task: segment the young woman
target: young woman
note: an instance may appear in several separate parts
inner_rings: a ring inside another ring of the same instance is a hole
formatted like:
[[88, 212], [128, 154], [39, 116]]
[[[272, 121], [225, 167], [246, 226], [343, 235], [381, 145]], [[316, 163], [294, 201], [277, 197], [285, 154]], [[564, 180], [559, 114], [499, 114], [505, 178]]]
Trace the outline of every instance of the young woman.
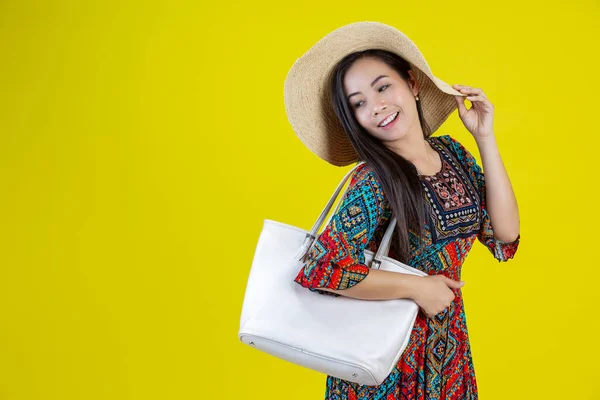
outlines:
[[[325, 399], [477, 399], [477, 387], [461, 293], [461, 266], [477, 238], [498, 261], [506, 261], [514, 256], [520, 240], [520, 225], [516, 199], [497, 147], [493, 125], [494, 108], [481, 89], [460, 85], [450, 86], [434, 77], [415, 45], [399, 31], [386, 25], [371, 22], [350, 24], [325, 37], [297, 62], [286, 79], [286, 110], [297, 134], [308, 147], [325, 160], [339, 166], [361, 161], [366, 163], [356, 170], [336, 212], [315, 242], [295, 280], [299, 285], [321, 294], [371, 300], [412, 298], [420, 308], [408, 345], [394, 370], [380, 386], [365, 386], [327, 375]], [[389, 256], [427, 273], [427, 278], [368, 268], [365, 262], [364, 249], [375, 251], [393, 215], [397, 220]], [[455, 108], [465, 127], [475, 138], [485, 169], [485, 175], [473, 156], [462, 144], [449, 135], [430, 136]], [[324, 101], [308, 102], [311, 94], [325, 93]], [[464, 97], [473, 104], [467, 110]], [[323, 121], [315, 121], [315, 115], [324, 116]], [[303, 99], [295, 103], [292, 93]]]

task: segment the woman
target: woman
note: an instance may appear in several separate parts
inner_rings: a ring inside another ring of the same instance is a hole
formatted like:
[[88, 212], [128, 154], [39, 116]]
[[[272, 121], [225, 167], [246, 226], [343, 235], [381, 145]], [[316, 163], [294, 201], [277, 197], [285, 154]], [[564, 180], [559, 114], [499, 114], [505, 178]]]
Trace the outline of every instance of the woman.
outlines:
[[[316, 154], [334, 165], [347, 165], [352, 162], [365, 161], [355, 172], [336, 212], [315, 242], [295, 280], [299, 285], [321, 294], [371, 300], [412, 298], [420, 307], [408, 345], [394, 370], [380, 386], [365, 386], [327, 375], [325, 399], [477, 399], [477, 387], [461, 293], [461, 267], [476, 238], [485, 245], [498, 261], [506, 261], [514, 256], [520, 240], [520, 227], [516, 200], [496, 144], [493, 126], [494, 108], [481, 89], [460, 85], [450, 86], [434, 77], [415, 45], [400, 32], [386, 25], [370, 22], [347, 25], [324, 38], [300, 59], [286, 79], [286, 109], [297, 134]], [[363, 250], [376, 251], [392, 215], [396, 216], [397, 223], [389, 256], [427, 273], [426, 278], [369, 268], [365, 263]], [[450, 135], [430, 136], [456, 107], [462, 123], [476, 140], [486, 172], [485, 176], [471, 153]], [[324, 101], [318, 106], [296, 103], [290, 97], [293, 90], [305, 99], [310, 92], [327, 94]], [[302, 110], [302, 107], [323, 107], [317, 112], [325, 116], [323, 125], [314, 121], [314, 110]], [[309, 71], [314, 76], [326, 76], [325, 80], [303, 78], [299, 70]], [[302, 125], [302, 116], [313, 115], [312, 124]], [[340, 59], [331, 67], [322, 64], [322, 60]], [[472, 108], [466, 109], [464, 97], [472, 102]]]

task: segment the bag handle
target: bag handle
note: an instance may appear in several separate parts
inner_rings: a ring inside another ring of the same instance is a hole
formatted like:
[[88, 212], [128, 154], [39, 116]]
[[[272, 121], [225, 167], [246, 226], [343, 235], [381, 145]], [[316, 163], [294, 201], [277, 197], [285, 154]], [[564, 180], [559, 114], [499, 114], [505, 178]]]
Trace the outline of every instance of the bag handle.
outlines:
[[382, 257], [388, 257], [389, 250], [391, 243], [391, 238], [393, 234], [397, 221], [396, 217], [393, 217], [390, 222], [389, 226], [388, 226], [380, 244], [377, 252], [371, 263], [371, 268], [379, 269], [381, 262]]
[[[365, 164], [365, 161], [361, 161], [349, 171], [346, 174], [338, 185], [331, 197], [314, 224], [310, 232], [307, 233], [302, 245], [294, 258], [301, 261], [310, 251], [317, 237], [317, 233], [339, 195], [342, 188], [347, 180], [356, 169], [363, 164]], [[382, 257], [388, 256], [391, 240], [396, 222], [396, 218], [394, 217], [387, 228], [380, 244], [377, 252], [371, 263], [371, 268], [379, 269]], [[336, 212], [342, 201], [343, 197], [349, 188], [349, 185], [344, 191], [336, 207]], [[332, 213], [327, 221], [328, 224], [335, 213]]]

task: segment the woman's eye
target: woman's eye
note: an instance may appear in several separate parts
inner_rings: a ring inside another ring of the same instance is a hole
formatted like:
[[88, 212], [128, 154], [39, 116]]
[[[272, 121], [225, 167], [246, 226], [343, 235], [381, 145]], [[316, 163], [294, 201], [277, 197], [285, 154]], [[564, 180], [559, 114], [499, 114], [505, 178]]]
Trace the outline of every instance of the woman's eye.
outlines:
[[[379, 88], [379, 92], [381, 92], [385, 90], [389, 85], [390, 87], [390, 84], [386, 84], [388, 85], [384, 85]], [[362, 102], [363, 101], [358, 101], [360, 102], [354, 103], [354, 107], [356, 108], [360, 107], [360, 106]]]

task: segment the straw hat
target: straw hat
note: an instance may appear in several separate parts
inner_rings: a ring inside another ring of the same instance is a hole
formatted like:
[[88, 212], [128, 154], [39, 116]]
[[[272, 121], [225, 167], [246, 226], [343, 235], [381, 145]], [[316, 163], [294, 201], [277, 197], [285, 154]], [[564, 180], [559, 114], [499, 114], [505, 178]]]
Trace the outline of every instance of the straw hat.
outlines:
[[425, 137], [430, 137], [457, 107], [454, 95], [467, 96], [452, 88], [449, 84], [434, 76], [425, 59], [415, 44], [405, 35], [394, 27], [382, 23], [365, 21], [343, 26], [331, 32], [322, 38], [293, 64], [286, 77], [284, 85], [284, 99], [286, 112], [293, 129], [304, 144], [317, 155], [335, 166], [345, 166], [359, 161], [359, 157], [336, 115], [330, 101], [329, 79], [334, 66], [349, 53], [374, 48], [392, 51], [406, 60], [411, 66], [417, 79], [423, 116], [429, 128], [423, 126]]

